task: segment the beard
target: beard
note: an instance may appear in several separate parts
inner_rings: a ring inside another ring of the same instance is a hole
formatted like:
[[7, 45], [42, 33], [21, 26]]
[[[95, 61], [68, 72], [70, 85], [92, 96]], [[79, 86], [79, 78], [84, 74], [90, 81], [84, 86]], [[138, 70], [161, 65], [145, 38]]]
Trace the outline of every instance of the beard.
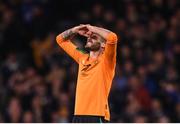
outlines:
[[100, 49], [101, 45], [99, 42], [93, 42], [95, 43], [89, 42], [87, 42], [85, 46], [86, 50], [91, 51], [98, 51]]

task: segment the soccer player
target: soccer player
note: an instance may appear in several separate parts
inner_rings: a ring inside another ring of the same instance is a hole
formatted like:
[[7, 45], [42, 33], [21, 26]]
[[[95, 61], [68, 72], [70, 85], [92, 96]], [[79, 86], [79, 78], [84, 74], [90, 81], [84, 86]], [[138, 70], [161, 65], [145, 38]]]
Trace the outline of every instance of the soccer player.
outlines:
[[[76, 123], [84, 123], [82, 122], [91, 123], [96, 123], [110, 121], [110, 115], [108, 103], [108, 97], [115, 72], [116, 60], [117, 37], [116, 34], [106, 29], [94, 26], [88, 25], [80, 25], [67, 30], [60, 34], [56, 38], [57, 42], [61, 48], [75, 60], [79, 65], [78, 73], [78, 77], [76, 89], [75, 108], [74, 116], [72, 122]], [[71, 41], [72, 36], [77, 35], [75, 34], [79, 34], [83, 36], [87, 37], [87, 43], [84, 47], [90, 51], [89, 53], [85, 53], [75, 46]]]

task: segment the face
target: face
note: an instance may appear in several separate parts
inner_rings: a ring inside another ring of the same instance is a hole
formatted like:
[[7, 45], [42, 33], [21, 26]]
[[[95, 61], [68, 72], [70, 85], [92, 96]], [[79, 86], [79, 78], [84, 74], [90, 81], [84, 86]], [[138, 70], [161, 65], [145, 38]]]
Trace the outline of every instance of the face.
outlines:
[[102, 38], [96, 34], [92, 33], [92, 35], [91, 33], [87, 39], [87, 42], [85, 46], [85, 48], [91, 51], [97, 51], [101, 48], [103, 43], [102, 42]]

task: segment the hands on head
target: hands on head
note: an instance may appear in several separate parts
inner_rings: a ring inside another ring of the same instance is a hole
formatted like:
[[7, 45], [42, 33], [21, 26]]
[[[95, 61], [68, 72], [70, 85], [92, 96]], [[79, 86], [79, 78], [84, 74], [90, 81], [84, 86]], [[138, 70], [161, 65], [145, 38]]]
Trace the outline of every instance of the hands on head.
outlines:
[[110, 35], [111, 31], [106, 29], [90, 25], [91, 24], [80, 24], [80, 25], [67, 30], [61, 33], [62, 36], [64, 40], [70, 39], [71, 38], [76, 34], [78, 34], [89, 38], [90, 36], [91, 38], [92, 34], [96, 34], [103, 38], [104, 39], [106, 39], [109, 33]]
[[88, 24], [87, 25], [81, 24], [81, 25], [74, 27], [65, 31], [61, 33], [61, 37], [62, 36], [64, 40], [67, 40], [71, 38], [76, 34], [79, 34], [86, 37], [92, 36], [91, 35], [93, 32], [93, 26], [92, 26]]
[[88, 24], [80, 24], [80, 25], [73, 28], [72, 29], [73, 33], [78, 33], [78, 34], [83, 36], [88, 37], [93, 33], [93, 26], [92, 26]]

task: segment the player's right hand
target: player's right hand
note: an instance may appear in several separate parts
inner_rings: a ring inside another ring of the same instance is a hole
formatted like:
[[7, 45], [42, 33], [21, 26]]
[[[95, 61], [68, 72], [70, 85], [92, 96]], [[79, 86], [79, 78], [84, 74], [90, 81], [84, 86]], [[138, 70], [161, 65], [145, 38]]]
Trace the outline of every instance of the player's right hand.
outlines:
[[78, 34], [83, 36], [88, 37], [91, 35], [91, 32], [88, 30], [87, 25], [81, 25], [77, 26], [73, 28], [72, 29], [73, 34], [74, 33], [78, 33]]

